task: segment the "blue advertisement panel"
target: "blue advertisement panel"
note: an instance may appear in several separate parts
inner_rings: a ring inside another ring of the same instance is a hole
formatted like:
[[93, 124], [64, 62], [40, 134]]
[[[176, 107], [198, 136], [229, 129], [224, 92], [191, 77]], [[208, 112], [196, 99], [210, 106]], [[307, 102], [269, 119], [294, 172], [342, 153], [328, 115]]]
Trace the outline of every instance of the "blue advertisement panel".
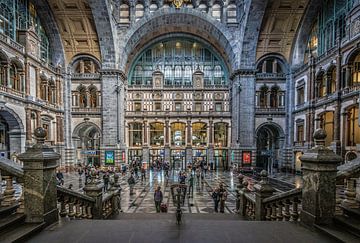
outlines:
[[110, 165], [114, 165], [115, 163], [115, 156], [114, 151], [105, 151], [105, 164]]

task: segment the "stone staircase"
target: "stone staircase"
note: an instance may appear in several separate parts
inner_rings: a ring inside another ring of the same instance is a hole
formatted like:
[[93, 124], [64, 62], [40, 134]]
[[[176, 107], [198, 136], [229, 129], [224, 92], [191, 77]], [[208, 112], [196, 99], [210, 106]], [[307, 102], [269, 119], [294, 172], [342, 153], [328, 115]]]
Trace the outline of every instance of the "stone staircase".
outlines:
[[4, 243], [13, 242], [23, 242], [31, 237], [35, 234], [40, 231], [45, 227], [45, 223], [25, 223], [25, 214], [15, 213], [19, 205], [15, 205], [8, 207], [0, 207], [0, 242]]
[[344, 214], [335, 216], [333, 220], [333, 224], [328, 226], [315, 225], [316, 228], [330, 237], [338, 241], [343, 242], [349, 243], [356, 242], [360, 242], [360, 209], [353, 209], [342, 207]]

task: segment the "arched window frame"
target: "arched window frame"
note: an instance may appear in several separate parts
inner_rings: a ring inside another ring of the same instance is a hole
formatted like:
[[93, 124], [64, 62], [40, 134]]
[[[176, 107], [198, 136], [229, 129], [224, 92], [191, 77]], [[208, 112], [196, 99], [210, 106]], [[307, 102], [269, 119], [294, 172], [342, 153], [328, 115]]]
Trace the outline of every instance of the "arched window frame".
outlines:
[[120, 14], [120, 18], [119, 20], [120, 24], [129, 24], [130, 22], [130, 8], [128, 3], [126, 2], [125, 2], [121, 4], [119, 8]]

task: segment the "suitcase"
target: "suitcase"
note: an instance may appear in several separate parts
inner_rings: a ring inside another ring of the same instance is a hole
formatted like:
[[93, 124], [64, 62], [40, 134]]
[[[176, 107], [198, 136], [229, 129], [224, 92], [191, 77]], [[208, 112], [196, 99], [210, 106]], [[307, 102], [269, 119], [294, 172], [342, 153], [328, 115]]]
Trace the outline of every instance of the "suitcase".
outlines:
[[167, 204], [162, 203], [160, 206], [160, 208], [161, 212], [166, 213], [167, 213], [168, 207], [167, 209]]

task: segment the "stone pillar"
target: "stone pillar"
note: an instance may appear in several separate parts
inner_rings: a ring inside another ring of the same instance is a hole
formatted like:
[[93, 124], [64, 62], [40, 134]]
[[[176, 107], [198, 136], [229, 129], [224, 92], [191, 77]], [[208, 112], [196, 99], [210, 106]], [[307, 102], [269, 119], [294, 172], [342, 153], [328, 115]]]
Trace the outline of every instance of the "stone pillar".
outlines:
[[268, 174], [264, 169], [260, 174], [261, 178], [260, 182], [254, 186], [255, 192], [255, 220], [260, 221], [265, 219], [266, 212], [262, 202], [265, 198], [272, 196], [275, 191], [275, 190], [270, 184], [268, 180]]
[[83, 190], [84, 190], [85, 194], [86, 195], [95, 199], [95, 205], [93, 209], [93, 218], [96, 219], [100, 219], [103, 217], [102, 214], [102, 196], [103, 184], [99, 182], [96, 178], [96, 171], [92, 170], [90, 173], [90, 182], [87, 183]]
[[190, 116], [187, 120], [187, 124], [186, 126], [187, 130], [186, 141], [186, 165], [190, 163], [192, 163], [192, 126], [190, 118]]
[[31, 127], [31, 110], [28, 108], [25, 109], [26, 113], [26, 143], [29, 144], [31, 143], [32, 139], [31, 132], [32, 134]]
[[272, 73], [275, 73], [276, 75], [277, 71], [277, 60], [275, 59], [272, 64]]
[[124, 83], [126, 78], [123, 72], [119, 70], [115, 69], [101, 69], [102, 89], [102, 141], [100, 151], [101, 149], [101, 162], [104, 163], [105, 161], [105, 151], [108, 150], [115, 151], [115, 155], [120, 155], [115, 157], [115, 163], [123, 162], [121, 154], [126, 150], [124, 133], [125, 129], [125, 118], [124, 120], [125, 111], [124, 107], [125, 101], [125, 88]]
[[71, 111], [72, 107], [71, 98], [72, 97], [71, 90], [71, 77], [70, 73], [71, 71], [70, 66], [67, 71], [63, 72], [64, 82], [63, 88], [64, 88], [63, 94], [64, 112], [64, 139], [65, 146], [64, 151], [65, 158], [63, 160], [65, 167], [67, 171], [71, 169], [77, 161], [75, 159], [75, 150], [73, 146], [72, 139], [72, 116]]
[[[207, 161], [208, 165], [214, 164], [214, 126], [212, 118], [210, 118], [209, 123], [209, 144], [207, 154]], [[226, 167], [226, 165], [223, 166], [225, 166], [224, 170]]]
[[170, 143], [169, 139], [170, 135], [170, 131], [169, 118], [167, 117], [165, 121], [165, 138], [164, 155], [164, 161], [170, 163]]
[[[254, 155], [256, 150], [255, 143], [255, 97], [255, 70], [250, 69], [248, 70], [237, 70], [232, 76], [231, 94], [232, 94], [231, 100], [232, 114], [232, 126], [231, 147], [233, 156], [232, 157], [232, 162], [237, 163], [241, 160], [241, 151], [251, 151]], [[255, 160], [253, 160], [253, 164], [255, 164]]]
[[345, 79], [345, 86], [344, 86], [345, 88], [350, 86], [351, 80], [351, 68], [348, 66], [346, 66]]
[[342, 161], [341, 157], [335, 154], [329, 149], [325, 147], [326, 132], [322, 129], [317, 129], [314, 134], [315, 147], [307, 151], [300, 159], [302, 163], [303, 177], [302, 202], [301, 222], [309, 226], [313, 226], [315, 224], [330, 224], [335, 213], [336, 199], [336, 181], [337, 165]]
[[24, 153], [19, 155], [19, 159], [23, 162], [24, 176], [24, 194], [25, 208], [26, 222], [31, 223], [38, 223], [45, 222], [48, 226], [58, 220], [57, 198], [55, 170], [58, 166], [58, 160], [60, 159], [60, 155], [54, 152], [54, 150], [44, 144], [46, 135], [47, 135], [45, 129], [40, 127], [35, 129], [34, 133], [37, 140], [37, 144], [30, 148]]

